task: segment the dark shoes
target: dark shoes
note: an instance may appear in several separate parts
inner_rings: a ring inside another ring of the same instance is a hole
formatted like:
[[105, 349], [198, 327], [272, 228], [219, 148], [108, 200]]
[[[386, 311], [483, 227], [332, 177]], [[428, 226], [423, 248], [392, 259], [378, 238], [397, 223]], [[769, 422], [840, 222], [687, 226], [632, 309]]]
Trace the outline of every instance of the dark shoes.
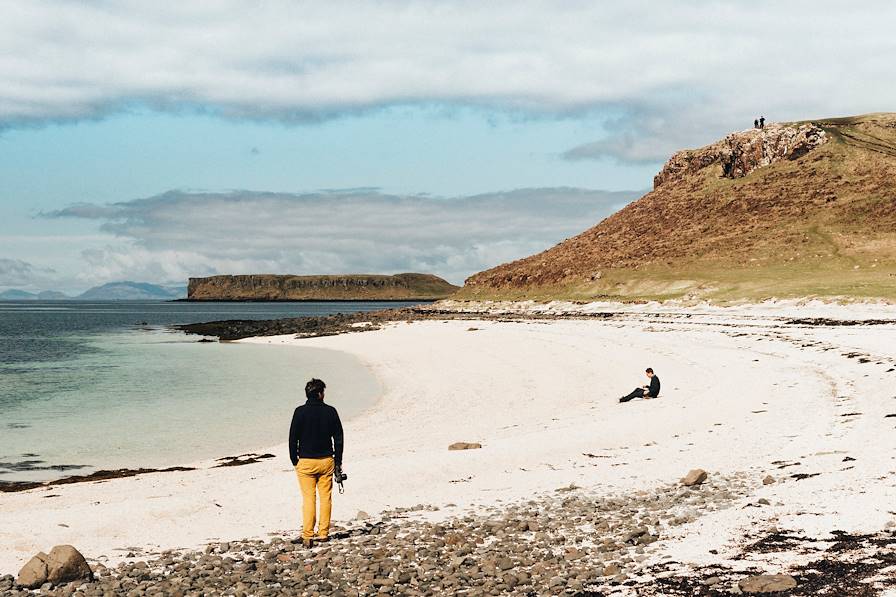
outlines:
[[310, 539], [302, 539], [302, 543], [304, 547], [308, 549], [312, 548], [316, 545], [329, 542], [329, 537], [315, 537]]

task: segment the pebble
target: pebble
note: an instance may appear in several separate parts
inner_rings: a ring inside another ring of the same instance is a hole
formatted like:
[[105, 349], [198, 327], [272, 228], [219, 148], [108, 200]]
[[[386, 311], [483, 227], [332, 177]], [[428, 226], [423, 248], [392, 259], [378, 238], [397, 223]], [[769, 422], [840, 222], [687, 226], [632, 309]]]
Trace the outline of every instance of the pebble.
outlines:
[[[331, 542], [307, 551], [295, 537], [213, 543], [201, 551], [170, 551], [140, 562], [127, 561], [107, 569], [94, 581], [79, 588], [77, 594], [92, 597], [111, 595], [276, 595], [285, 594], [358, 596], [375, 594], [436, 595], [571, 594], [592, 591], [598, 586], [626, 582], [643, 573], [650, 544], [663, 538], [667, 528], [697, 519], [705, 513], [730, 506], [753, 490], [748, 480], [718, 476], [686, 489], [676, 482], [645, 491], [614, 495], [592, 495], [579, 488], [465, 513], [437, 522], [411, 517], [394, 518], [397, 513], [433, 511], [434, 507], [422, 505], [381, 515], [375, 520], [362, 511], [346, 529], [334, 529]], [[4, 577], [0, 579], [0, 588], [16, 591]]]

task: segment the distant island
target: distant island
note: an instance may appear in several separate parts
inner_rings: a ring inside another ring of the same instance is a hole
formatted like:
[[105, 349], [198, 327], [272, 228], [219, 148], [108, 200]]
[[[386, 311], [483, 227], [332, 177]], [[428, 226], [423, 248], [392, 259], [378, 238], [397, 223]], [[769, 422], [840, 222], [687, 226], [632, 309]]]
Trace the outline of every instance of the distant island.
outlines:
[[182, 286], [165, 286], [141, 282], [122, 281], [109, 283], [94, 287], [76, 296], [67, 295], [61, 292], [49, 290], [40, 292], [30, 292], [17, 289], [10, 289], [0, 293], [0, 301], [20, 301], [91, 300], [172, 300], [186, 297], [186, 288]]
[[430, 274], [404, 273], [393, 275], [355, 274], [349, 275], [317, 275], [307, 276], [264, 274], [252, 275], [221, 275], [189, 279], [187, 301], [249, 301], [366, 300], [438, 300], [452, 295], [459, 288], [441, 278]]

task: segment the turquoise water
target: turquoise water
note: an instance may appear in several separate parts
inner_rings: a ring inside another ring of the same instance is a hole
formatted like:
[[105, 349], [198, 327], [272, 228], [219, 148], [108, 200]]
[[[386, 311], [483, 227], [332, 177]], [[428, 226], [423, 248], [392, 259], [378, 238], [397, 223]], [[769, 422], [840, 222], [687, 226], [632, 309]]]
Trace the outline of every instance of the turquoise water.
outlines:
[[[208, 458], [217, 458], [284, 443], [293, 409], [304, 400], [303, 385], [312, 375], [328, 382], [328, 399], [347, 420], [371, 405], [380, 391], [377, 382], [363, 365], [348, 354], [314, 348], [197, 342], [197, 337], [169, 331], [165, 324], [214, 319], [286, 317], [305, 314], [308, 305], [223, 304], [216, 306], [173, 303], [135, 304], [0, 304], [0, 481], [51, 479], [105, 468], [173, 466]], [[337, 311], [383, 308], [376, 304], [319, 304], [313, 306], [317, 314], [325, 307]]]

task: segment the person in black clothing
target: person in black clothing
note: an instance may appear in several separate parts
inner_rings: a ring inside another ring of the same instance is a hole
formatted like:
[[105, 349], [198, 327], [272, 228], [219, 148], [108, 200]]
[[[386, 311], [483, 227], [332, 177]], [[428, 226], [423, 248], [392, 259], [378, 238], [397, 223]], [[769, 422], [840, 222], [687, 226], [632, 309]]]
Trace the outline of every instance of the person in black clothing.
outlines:
[[759, 121], [758, 119], [754, 119], [754, 128], [758, 129], [759, 127]]
[[[305, 390], [307, 402], [296, 408], [293, 415], [289, 433], [289, 450], [291, 462], [295, 468], [303, 498], [303, 524], [302, 539], [307, 547], [311, 546], [313, 540], [324, 541], [328, 539], [332, 507], [332, 487], [334, 475], [341, 480], [344, 443], [343, 430], [337, 409], [324, 403], [325, 383], [318, 379], [312, 379], [306, 385]], [[320, 517], [316, 537], [314, 531], [317, 506], [317, 493], [320, 497]]]
[[652, 368], [646, 368], [646, 374], [651, 384], [637, 388], [627, 395], [620, 398], [618, 402], [624, 403], [636, 398], [644, 398], [646, 399], [655, 398], [659, 395], [660, 389], [660, 380], [655, 374]]
[[760, 129], [764, 129], [764, 125], [765, 121], [764, 115], [759, 118], [759, 127]]

